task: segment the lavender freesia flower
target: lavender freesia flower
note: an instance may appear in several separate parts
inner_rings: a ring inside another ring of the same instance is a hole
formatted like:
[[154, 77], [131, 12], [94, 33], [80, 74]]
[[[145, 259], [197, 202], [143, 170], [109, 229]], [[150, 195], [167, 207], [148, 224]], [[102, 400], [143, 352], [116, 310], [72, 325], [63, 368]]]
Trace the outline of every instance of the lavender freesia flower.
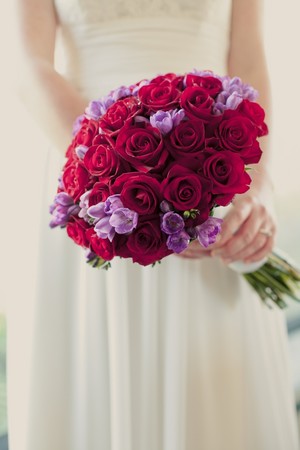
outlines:
[[125, 207], [124, 206], [120, 198], [120, 194], [117, 194], [109, 196], [105, 202], [104, 211], [108, 215], [113, 213], [116, 209], [121, 208]]
[[74, 122], [73, 125], [72, 135], [75, 136], [80, 129], [82, 124], [83, 118], [84, 120], [84, 115], [81, 115], [77, 117]]
[[83, 160], [84, 157], [88, 149], [88, 147], [84, 145], [80, 145], [75, 148], [76, 155], [77, 155], [79, 159]]
[[108, 238], [111, 242], [112, 241], [115, 234], [115, 231], [113, 227], [110, 223], [110, 216], [105, 216], [98, 220], [94, 228], [95, 231], [98, 237], [104, 239]]
[[222, 82], [223, 90], [218, 95], [216, 99], [216, 103], [213, 110], [215, 115], [219, 115], [223, 113], [226, 109], [236, 109], [243, 99], [247, 99], [251, 101], [257, 100], [258, 93], [253, 87], [247, 84], [243, 83], [241, 79], [238, 77], [231, 78], [227, 76], [220, 78]]
[[87, 118], [97, 120], [103, 115], [105, 114], [107, 110], [111, 105], [115, 103], [115, 101], [111, 94], [101, 98], [98, 100], [94, 100], [90, 102], [88, 106], [85, 110], [85, 114]]
[[106, 216], [104, 209], [105, 207], [105, 203], [103, 202], [98, 203], [98, 204], [91, 206], [87, 209], [87, 213], [91, 218], [95, 219], [95, 223]]
[[68, 222], [71, 215], [76, 215], [79, 211], [79, 207], [68, 194], [64, 192], [60, 192], [55, 196], [53, 204], [50, 205], [49, 210], [52, 216], [52, 220], [51, 220], [49, 225], [52, 229], [58, 226], [62, 227], [66, 226], [67, 222]]
[[209, 217], [205, 222], [200, 225], [196, 226], [195, 229], [197, 233], [197, 238], [199, 242], [203, 247], [207, 248], [207, 247], [215, 242], [217, 237], [221, 230], [221, 225], [223, 221], [222, 219], [217, 218], [213, 217]]
[[183, 109], [178, 110], [164, 111], [160, 110], [153, 114], [150, 118], [150, 122], [152, 126], [158, 128], [161, 132], [164, 136], [165, 135], [171, 131], [173, 127], [177, 126], [185, 116], [185, 113]]
[[111, 92], [110, 94], [112, 98], [115, 102], [121, 98], [127, 97], [127, 96], [131, 95], [131, 89], [125, 86], [120, 86], [120, 87]]
[[126, 234], [131, 232], [136, 228], [138, 221], [138, 213], [127, 208], [119, 208], [114, 211], [111, 216], [109, 220], [110, 225], [114, 227], [116, 233], [121, 234]]
[[168, 212], [173, 211], [172, 205], [168, 202], [169, 201], [164, 200], [160, 203], [160, 209], [163, 213], [167, 213]]
[[91, 191], [90, 189], [89, 191], [87, 191], [83, 194], [81, 195], [79, 204], [80, 210], [78, 214], [79, 217], [84, 219], [85, 221], [90, 222], [90, 216], [88, 215], [89, 203], [89, 199]]
[[188, 246], [190, 241], [190, 235], [183, 230], [182, 231], [169, 235], [167, 241], [167, 247], [175, 253], [180, 253], [185, 250]]
[[162, 216], [161, 223], [161, 230], [165, 233], [170, 235], [171, 234], [177, 233], [183, 230], [184, 228], [184, 221], [182, 217], [178, 214], [174, 212], [167, 212]]

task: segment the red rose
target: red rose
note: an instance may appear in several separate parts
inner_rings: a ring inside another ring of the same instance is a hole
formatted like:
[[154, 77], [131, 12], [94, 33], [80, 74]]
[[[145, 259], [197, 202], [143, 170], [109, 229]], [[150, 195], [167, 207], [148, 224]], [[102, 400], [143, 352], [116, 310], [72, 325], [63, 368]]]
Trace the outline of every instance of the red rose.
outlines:
[[205, 136], [205, 129], [202, 120], [194, 121], [189, 120], [180, 122], [178, 126], [174, 128], [168, 137], [167, 142], [167, 146], [170, 153], [175, 159], [182, 157], [186, 158], [190, 156], [193, 157], [197, 154], [202, 150], [204, 146]]
[[111, 105], [103, 117], [99, 120], [99, 127], [106, 133], [110, 135], [116, 135], [123, 126], [133, 118], [133, 117], [141, 112], [141, 108], [138, 101], [135, 97], [129, 97], [124, 99], [116, 101], [112, 106]]
[[64, 168], [64, 171], [62, 177], [63, 183], [65, 187], [66, 191], [74, 200], [75, 203], [83, 193], [90, 187], [92, 180], [89, 173], [85, 168], [80, 161], [73, 161], [71, 164]]
[[188, 87], [193, 86], [197, 86], [205, 90], [211, 97], [215, 98], [222, 90], [222, 83], [219, 79], [212, 76], [201, 76], [194, 74], [188, 74], [186, 77], [186, 86]]
[[164, 110], [164, 111], [176, 108], [178, 104], [180, 96], [180, 91], [172, 80], [169, 80], [164, 77], [158, 77], [151, 81], [150, 84], [143, 86], [139, 89], [138, 95], [141, 102], [145, 107], [152, 111]]
[[207, 92], [206, 90], [197, 86], [186, 87], [181, 96], [180, 103], [181, 107], [185, 110], [187, 116], [192, 119], [201, 119], [206, 122], [212, 118], [212, 106], [214, 101]]
[[106, 261], [108, 261], [112, 260], [114, 256], [116, 256], [115, 250], [115, 246], [114, 241], [110, 242], [109, 239], [102, 239], [98, 237], [93, 228], [90, 228], [86, 233], [87, 239], [89, 242], [91, 250], [97, 255], [101, 258]]
[[240, 156], [246, 164], [256, 163], [259, 161], [262, 152], [256, 139], [258, 134], [257, 128], [250, 119], [249, 119], [236, 110], [226, 110], [223, 116], [223, 118], [215, 132], [220, 141], [222, 148], [239, 153]]
[[82, 219], [76, 218], [74, 221], [67, 223], [66, 228], [67, 233], [70, 238], [78, 245], [84, 247], [88, 247], [89, 243], [89, 241], [86, 236], [86, 232], [89, 227], [89, 225]]
[[243, 161], [239, 156], [239, 155], [230, 151], [216, 151], [212, 149], [204, 151], [202, 156], [203, 160], [201, 163], [201, 156], [200, 159], [203, 174], [212, 182], [212, 193], [216, 195], [215, 202], [220, 205], [225, 206], [231, 201], [234, 195], [246, 192], [249, 188], [251, 182], [251, 178], [245, 170], [245, 166]]
[[159, 169], [165, 162], [168, 156], [168, 152], [164, 147], [162, 136], [159, 130], [144, 122], [140, 122], [133, 125], [124, 127], [120, 132], [117, 138], [116, 145], [116, 151], [123, 159], [127, 161], [136, 169], [141, 172], [147, 172], [153, 169]]
[[245, 115], [253, 122], [257, 125], [258, 129], [258, 136], [263, 136], [267, 134], [268, 134], [268, 128], [265, 122], [264, 123], [265, 116], [265, 112], [264, 110], [258, 103], [249, 101], [250, 100], [244, 99], [240, 104], [237, 109], [239, 112]]
[[102, 177], [114, 177], [122, 171], [122, 165], [120, 159], [113, 149], [106, 145], [92, 145], [87, 151], [85, 155], [83, 160], [84, 164], [90, 173], [92, 175]]
[[162, 201], [161, 186], [158, 180], [151, 175], [138, 173], [139, 174], [131, 173], [126, 173], [118, 177], [111, 188], [113, 194], [121, 194], [121, 200], [126, 208], [131, 209], [140, 214], [152, 214], [158, 211], [160, 202]]
[[166, 243], [167, 236], [160, 230], [160, 219], [157, 215], [153, 216], [141, 217], [138, 226], [128, 237], [126, 245], [123, 246], [118, 249], [118, 255], [125, 258], [132, 257], [133, 262], [136, 262], [144, 266], [152, 264], [173, 252], [167, 248]]
[[176, 210], [183, 211], [198, 208], [201, 202], [202, 194], [202, 186], [201, 179], [194, 171], [175, 163], [169, 169], [166, 179], [162, 182], [163, 198], [170, 202]]
[[83, 121], [80, 129], [76, 135], [75, 138], [76, 145], [83, 145], [88, 147], [92, 144], [94, 137], [98, 134], [99, 128], [98, 122], [94, 120], [90, 120], [85, 118]]
[[89, 206], [92, 206], [97, 204], [101, 202], [105, 202], [108, 197], [109, 197], [110, 193], [110, 178], [101, 178], [99, 182], [96, 182], [93, 186], [93, 187], [89, 196]]

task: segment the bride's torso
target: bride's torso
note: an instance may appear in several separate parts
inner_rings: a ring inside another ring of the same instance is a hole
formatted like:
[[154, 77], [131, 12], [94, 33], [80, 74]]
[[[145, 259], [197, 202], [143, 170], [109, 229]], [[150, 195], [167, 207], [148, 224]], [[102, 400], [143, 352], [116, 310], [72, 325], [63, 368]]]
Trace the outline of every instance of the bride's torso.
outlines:
[[63, 49], [63, 65], [61, 69], [70, 80], [89, 98], [97, 97], [122, 84], [130, 84], [140, 79], [153, 77], [159, 73], [170, 72], [182, 73], [196, 68], [213, 70], [220, 74], [225, 74], [229, 42], [231, 9], [231, 0], [72, 0], [54, 0], [60, 25], [60, 31], [58, 35], [58, 47]]

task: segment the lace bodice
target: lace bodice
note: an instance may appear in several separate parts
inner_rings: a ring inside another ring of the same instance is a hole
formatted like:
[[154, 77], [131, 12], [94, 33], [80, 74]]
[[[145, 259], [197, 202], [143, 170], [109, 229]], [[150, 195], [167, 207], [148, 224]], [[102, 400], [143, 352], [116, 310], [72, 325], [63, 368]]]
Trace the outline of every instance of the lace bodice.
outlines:
[[126, 18], [152, 17], [153, 18], [162, 16], [190, 18], [211, 20], [214, 17], [221, 17], [226, 20], [228, 13], [228, 7], [230, 2], [227, 0], [55, 0], [55, 3], [61, 23], [79, 22], [84, 23], [88, 22], [93, 23], [97, 22], [100, 23], [112, 20]]

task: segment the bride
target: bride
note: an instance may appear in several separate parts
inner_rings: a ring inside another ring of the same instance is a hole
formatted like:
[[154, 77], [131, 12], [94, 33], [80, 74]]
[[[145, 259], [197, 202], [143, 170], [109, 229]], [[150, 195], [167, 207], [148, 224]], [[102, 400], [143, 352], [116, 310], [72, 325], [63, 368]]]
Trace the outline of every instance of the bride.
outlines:
[[[184, 73], [195, 68], [212, 70], [221, 75], [239, 76], [258, 90], [270, 124], [270, 92], [262, 39], [262, 13], [260, 0], [111, 0], [17, 0], [22, 74], [21, 94], [29, 109], [53, 144], [48, 160], [48, 177], [45, 181], [39, 273], [35, 309], [28, 416], [26, 420], [26, 442], [19, 442], [17, 428], [9, 429], [10, 450], [296, 450], [298, 440], [288, 362], [287, 341], [284, 317], [281, 311], [267, 309], [241, 278], [226, 266], [239, 259], [249, 263], [261, 260], [272, 250], [276, 231], [276, 224], [271, 209], [272, 187], [268, 171], [270, 150], [267, 137], [262, 143], [264, 154], [258, 170], [251, 172], [253, 180], [250, 192], [236, 197], [225, 217], [220, 240], [207, 251], [193, 243], [181, 256], [171, 255], [155, 268], [137, 266], [126, 260], [115, 261], [109, 272], [95, 270], [86, 265], [82, 254], [61, 231], [48, 231], [48, 206], [51, 202], [75, 118], [82, 114], [89, 100], [97, 98], [114, 88], [167, 72]], [[62, 56], [60, 63], [55, 59], [57, 49]]]

